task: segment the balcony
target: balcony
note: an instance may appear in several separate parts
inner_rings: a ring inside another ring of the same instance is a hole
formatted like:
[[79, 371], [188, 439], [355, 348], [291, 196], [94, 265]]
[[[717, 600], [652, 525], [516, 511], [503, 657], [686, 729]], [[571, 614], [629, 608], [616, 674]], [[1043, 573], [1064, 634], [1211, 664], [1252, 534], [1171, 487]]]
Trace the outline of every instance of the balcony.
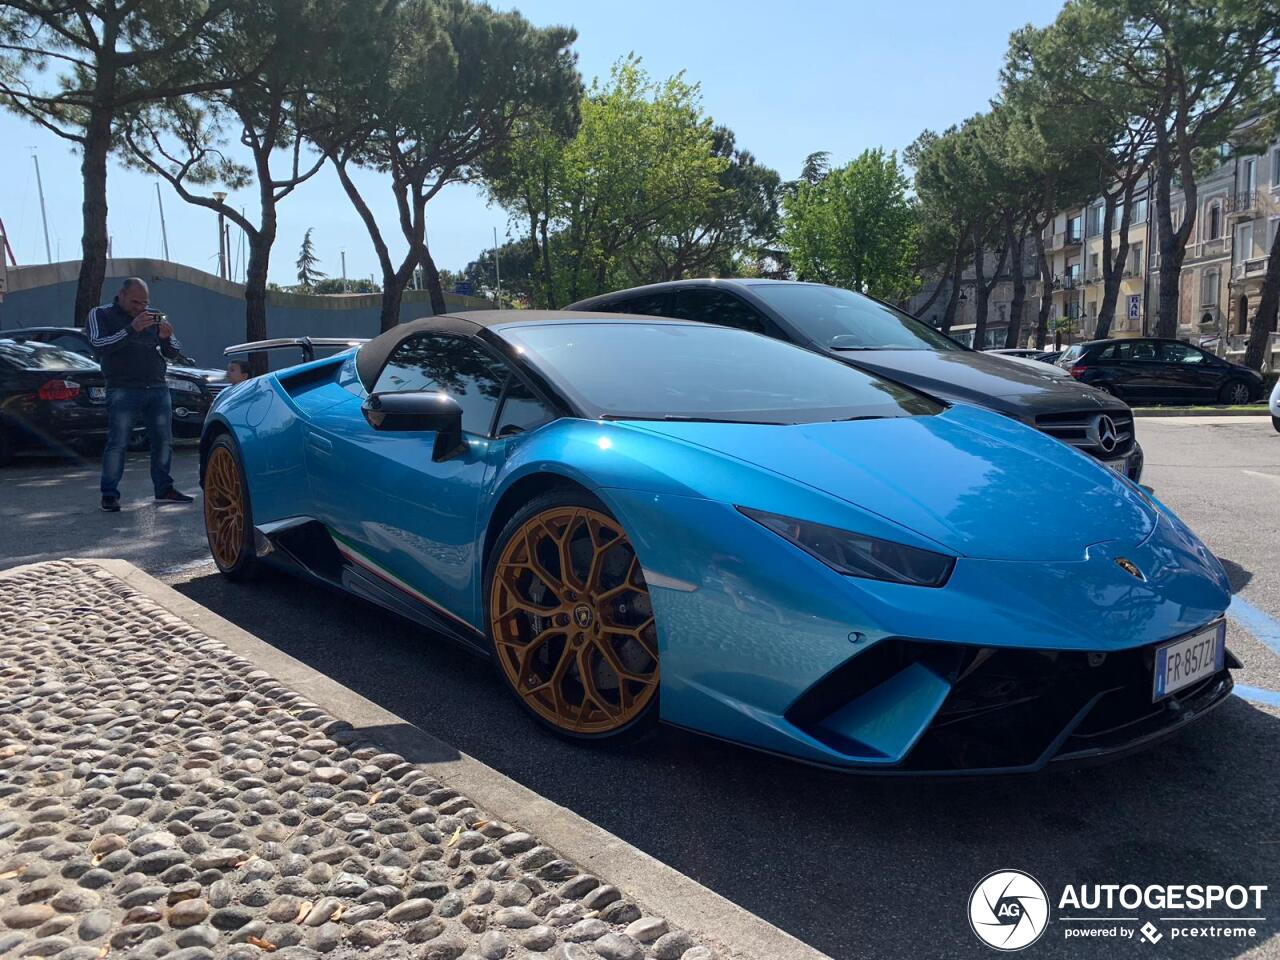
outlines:
[[1230, 217], [1250, 217], [1257, 211], [1260, 201], [1259, 191], [1253, 190], [1240, 192], [1227, 198], [1225, 205], [1225, 212]]
[[1232, 282], [1244, 280], [1265, 275], [1267, 267], [1268, 257], [1252, 258], [1242, 263], [1233, 264], [1231, 276]]
[[1093, 285], [1101, 282], [1103, 278], [1100, 271], [1090, 270], [1084, 275], [1084, 283], [1087, 285]]

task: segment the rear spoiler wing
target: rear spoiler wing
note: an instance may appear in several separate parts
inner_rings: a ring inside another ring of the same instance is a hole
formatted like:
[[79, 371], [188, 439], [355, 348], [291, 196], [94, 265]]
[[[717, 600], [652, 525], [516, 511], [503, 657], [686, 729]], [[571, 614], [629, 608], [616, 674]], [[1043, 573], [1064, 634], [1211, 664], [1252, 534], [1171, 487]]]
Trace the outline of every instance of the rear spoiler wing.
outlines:
[[224, 349], [224, 356], [285, 348], [300, 348], [305, 362], [314, 360], [316, 348], [345, 348], [359, 345], [368, 341], [364, 338], [355, 338], [309, 337], [304, 336], [295, 338], [280, 338], [249, 342], [230, 346]]

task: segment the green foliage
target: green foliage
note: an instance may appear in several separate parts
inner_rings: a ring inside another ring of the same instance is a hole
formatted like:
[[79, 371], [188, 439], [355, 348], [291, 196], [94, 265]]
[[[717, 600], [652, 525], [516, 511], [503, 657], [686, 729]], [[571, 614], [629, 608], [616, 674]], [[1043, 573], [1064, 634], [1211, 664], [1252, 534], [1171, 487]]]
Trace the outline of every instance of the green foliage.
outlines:
[[918, 284], [914, 269], [918, 225], [907, 196], [908, 181], [894, 154], [869, 149], [847, 165], [830, 171], [813, 182], [802, 179], [784, 202], [783, 241], [798, 279], [817, 281], [866, 292], [874, 296], [894, 300], [909, 296]]
[[[388, 49], [367, 60], [356, 84], [336, 84], [319, 104], [330, 116], [316, 142], [331, 158], [345, 189], [369, 231], [383, 271], [384, 298], [382, 322], [385, 329], [398, 321], [398, 298], [419, 265], [431, 279], [437, 275], [425, 239], [425, 212], [428, 202], [447, 184], [472, 178], [483, 157], [501, 149], [527, 122], [550, 117], [552, 125], [562, 125], [575, 109], [581, 85], [570, 46], [577, 34], [566, 27], [535, 28], [517, 12], [501, 12], [469, 0], [407, 0], [395, 9], [395, 18], [387, 33]], [[396, 204], [397, 222], [408, 251], [398, 264], [393, 261], [380, 226], [348, 170], [355, 164], [385, 173]], [[434, 309], [443, 312], [445, 306], [438, 281], [430, 284]], [[356, 39], [357, 51], [369, 41], [361, 34]]]
[[732, 188], [721, 181], [735, 161], [731, 138], [717, 135], [701, 107], [699, 89], [679, 75], [655, 83], [632, 56], [615, 64], [608, 83], [595, 82], [581, 103], [581, 120], [573, 136], [542, 118], [532, 118], [521, 137], [485, 165], [485, 179], [491, 196], [527, 228], [539, 305], [562, 304], [635, 281], [636, 275], [664, 268], [658, 264], [678, 261], [683, 270], [733, 245], [732, 234], [744, 228], [718, 203], [732, 204], [727, 195], [737, 193], [739, 203], [751, 204], [768, 178], [747, 155], [737, 153], [738, 179]]
[[313, 228], [309, 227], [306, 231], [300, 249], [299, 256], [296, 262], [297, 276], [300, 286], [309, 291], [319, 281], [325, 278], [326, 274], [318, 270], [316, 266], [320, 261], [314, 252], [312, 241]]
[[368, 278], [356, 278], [345, 281], [341, 278], [330, 277], [315, 283], [308, 292], [315, 294], [333, 295], [346, 293], [360, 294], [381, 293], [380, 285]]

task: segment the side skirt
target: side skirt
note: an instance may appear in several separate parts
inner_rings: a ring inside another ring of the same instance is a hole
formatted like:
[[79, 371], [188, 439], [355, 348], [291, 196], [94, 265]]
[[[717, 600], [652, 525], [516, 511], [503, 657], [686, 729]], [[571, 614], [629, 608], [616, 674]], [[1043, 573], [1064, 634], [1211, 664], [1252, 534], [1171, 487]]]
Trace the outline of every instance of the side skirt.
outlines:
[[258, 527], [255, 531], [256, 551], [261, 560], [293, 574], [300, 575], [347, 594], [352, 594], [441, 635], [474, 653], [489, 658], [489, 645], [484, 634], [432, 602], [375, 565], [333, 536], [322, 523], [310, 517], [298, 517]]

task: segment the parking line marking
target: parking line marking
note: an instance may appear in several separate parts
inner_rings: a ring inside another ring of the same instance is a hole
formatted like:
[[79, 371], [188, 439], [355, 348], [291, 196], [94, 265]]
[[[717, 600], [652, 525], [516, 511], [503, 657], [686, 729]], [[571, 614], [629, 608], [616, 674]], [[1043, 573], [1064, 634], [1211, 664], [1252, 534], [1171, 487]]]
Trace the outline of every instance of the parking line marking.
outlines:
[[1244, 699], [1250, 701], [1273, 707], [1280, 708], [1280, 693], [1264, 689], [1241, 684], [1235, 684], [1234, 693]]
[[1270, 616], [1237, 595], [1233, 596], [1226, 614], [1256, 638], [1268, 646], [1274, 654], [1280, 656], [1280, 623]]

